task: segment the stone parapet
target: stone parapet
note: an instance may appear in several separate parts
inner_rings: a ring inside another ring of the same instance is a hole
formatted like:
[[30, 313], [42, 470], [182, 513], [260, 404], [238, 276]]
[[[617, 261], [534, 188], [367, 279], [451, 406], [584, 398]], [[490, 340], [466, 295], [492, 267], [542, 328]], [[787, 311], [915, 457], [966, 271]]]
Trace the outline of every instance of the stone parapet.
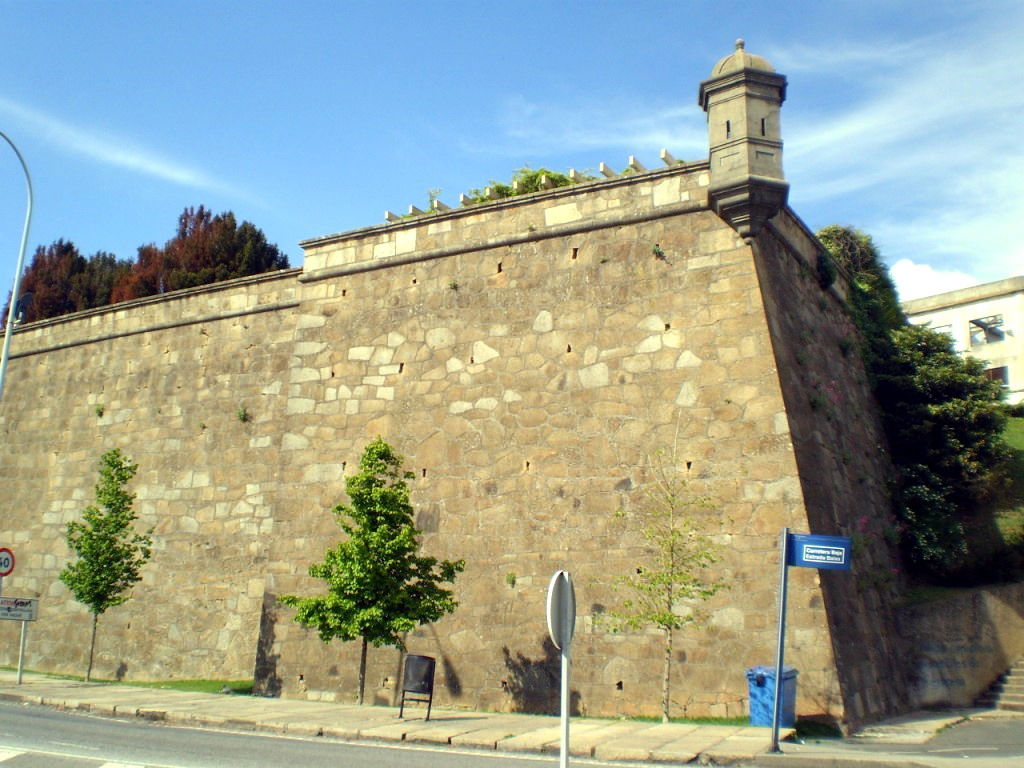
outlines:
[[420, 261], [550, 238], [583, 233], [607, 227], [676, 215], [683, 211], [706, 207], [709, 176], [706, 164], [691, 164], [603, 181], [576, 184], [547, 191], [410, 217], [397, 223], [304, 241], [305, 257], [304, 281], [335, 275], [347, 267], [366, 268], [371, 264], [392, 265], [414, 260]]

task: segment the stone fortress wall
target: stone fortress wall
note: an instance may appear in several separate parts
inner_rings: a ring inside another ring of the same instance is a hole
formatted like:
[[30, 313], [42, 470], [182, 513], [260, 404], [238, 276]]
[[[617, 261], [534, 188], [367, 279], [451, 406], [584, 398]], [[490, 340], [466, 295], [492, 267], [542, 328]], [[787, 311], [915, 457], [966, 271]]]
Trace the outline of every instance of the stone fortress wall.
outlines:
[[[854, 537], [856, 566], [850, 575], [793, 569], [787, 661], [800, 670], [798, 712], [826, 713], [854, 724], [906, 706], [908, 683], [891, 608], [900, 580], [888, 538], [887, 459], [852, 327], [844, 310], [843, 279], [822, 288], [816, 267], [820, 246], [789, 208], [776, 208], [755, 228], [735, 227], [735, 193], [726, 216], [717, 204], [713, 164], [673, 164], [667, 167], [409, 219], [305, 242], [305, 267], [36, 323], [18, 330], [0, 417], [5, 495], [0, 537], [19, 557], [3, 593], [41, 596], [40, 619], [31, 627], [27, 664], [37, 669], [80, 673], [88, 644], [89, 618], [56, 578], [66, 558], [63, 528], [91, 499], [99, 454], [117, 446], [140, 465], [134, 488], [143, 525], [154, 527], [155, 551], [132, 600], [101, 617], [96, 674], [131, 679], [256, 677], [261, 691], [329, 700], [345, 700], [355, 687], [357, 643], [324, 645], [275, 603], [278, 595], [318, 589], [305, 571], [341, 533], [330, 514], [367, 441], [381, 435], [406, 456], [425, 552], [468, 562], [456, 585], [458, 612], [408, 637], [409, 651], [439, 658], [438, 702], [455, 707], [549, 711], [557, 695], [558, 662], [544, 625], [544, 594], [554, 569], [572, 572], [579, 606], [573, 682], [575, 708], [591, 715], [654, 714], [659, 706], [661, 644], [654, 632], [611, 633], [597, 616], [622, 599], [611, 583], [647, 557], [639, 534], [614, 513], [643, 503], [655, 451], [675, 452], [693, 490], [715, 501], [700, 523], [722, 549], [716, 572], [731, 585], [708, 604], [708, 626], [680, 633], [673, 670], [677, 713], [732, 716], [746, 711], [745, 667], [774, 661], [779, 532], [783, 528]], [[392, 701], [400, 660], [392, 649], [370, 650], [370, 700]], [[16, 662], [16, 626], [0, 621], [0, 664]]]

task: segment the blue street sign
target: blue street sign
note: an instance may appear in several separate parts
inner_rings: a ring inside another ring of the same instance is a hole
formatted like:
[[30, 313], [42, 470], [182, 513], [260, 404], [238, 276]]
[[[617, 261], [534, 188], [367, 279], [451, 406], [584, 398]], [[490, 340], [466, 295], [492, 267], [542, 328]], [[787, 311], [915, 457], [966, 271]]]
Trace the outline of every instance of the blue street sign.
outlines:
[[780, 544], [780, 568], [779, 621], [771, 743], [770, 752], [779, 754], [779, 725], [784, 662], [787, 596], [788, 588], [788, 566], [835, 570], [851, 570], [851, 539], [847, 537], [790, 533], [789, 527], [783, 529]]
[[847, 537], [803, 534], [789, 534], [789, 540], [787, 565], [791, 566], [835, 570], [849, 570], [851, 566], [851, 539]]

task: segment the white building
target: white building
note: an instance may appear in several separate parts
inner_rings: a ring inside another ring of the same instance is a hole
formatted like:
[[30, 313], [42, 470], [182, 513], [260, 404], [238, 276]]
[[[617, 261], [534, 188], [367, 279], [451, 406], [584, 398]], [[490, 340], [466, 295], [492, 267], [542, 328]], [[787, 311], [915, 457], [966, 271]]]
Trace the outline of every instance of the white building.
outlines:
[[912, 324], [927, 325], [936, 330], [948, 333], [953, 338], [956, 351], [985, 361], [986, 375], [1001, 382], [1006, 393], [1007, 402], [1013, 404], [1024, 401], [1024, 293], [1024, 275], [904, 302], [902, 306]]

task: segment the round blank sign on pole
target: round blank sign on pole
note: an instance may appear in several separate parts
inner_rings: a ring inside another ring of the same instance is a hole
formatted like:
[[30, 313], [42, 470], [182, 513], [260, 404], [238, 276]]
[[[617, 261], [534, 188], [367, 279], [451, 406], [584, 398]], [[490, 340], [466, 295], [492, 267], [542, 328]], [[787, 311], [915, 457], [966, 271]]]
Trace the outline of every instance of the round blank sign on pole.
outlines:
[[547, 620], [549, 632], [553, 643], [560, 650], [566, 649], [570, 644], [573, 637], [576, 617], [576, 606], [575, 593], [570, 574], [566, 571], [560, 569], [553, 576], [549, 585], [547, 597]]
[[8, 576], [13, 572], [15, 564], [15, 560], [13, 552], [7, 548], [0, 548], [0, 578]]

